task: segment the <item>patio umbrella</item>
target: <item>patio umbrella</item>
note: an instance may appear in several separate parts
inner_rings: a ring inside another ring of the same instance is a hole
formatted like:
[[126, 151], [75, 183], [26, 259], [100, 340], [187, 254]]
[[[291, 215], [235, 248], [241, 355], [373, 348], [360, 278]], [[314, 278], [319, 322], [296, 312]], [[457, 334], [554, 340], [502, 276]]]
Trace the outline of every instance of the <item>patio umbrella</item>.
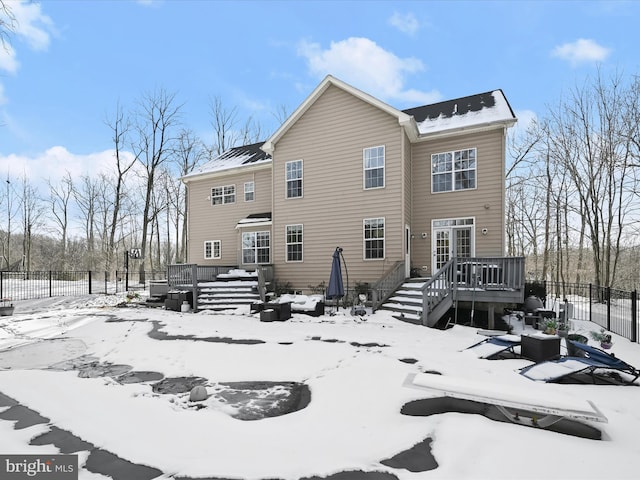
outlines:
[[343, 248], [337, 247], [333, 254], [332, 266], [328, 285], [326, 295], [327, 299], [336, 299], [336, 306], [340, 298], [344, 297], [344, 290], [340, 257], [340, 254]]

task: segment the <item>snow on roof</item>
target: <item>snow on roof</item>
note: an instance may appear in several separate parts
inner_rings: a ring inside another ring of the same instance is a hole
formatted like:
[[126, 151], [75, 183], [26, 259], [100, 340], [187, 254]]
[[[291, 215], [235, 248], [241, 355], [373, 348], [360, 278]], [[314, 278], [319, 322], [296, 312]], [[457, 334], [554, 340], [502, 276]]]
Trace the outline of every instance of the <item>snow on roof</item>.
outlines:
[[405, 110], [404, 112], [414, 117], [420, 134], [422, 135], [501, 122], [514, 122], [516, 118], [501, 89], [495, 91], [483, 93]]
[[263, 142], [236, 147], [227, 150], [217, 157], [207, 162], [182, 178], [187, 178], [200, 175], [207, 173], [218, 172], [235, 168], [251, 164], [254, 165], [271, 162], [271, 156], [259, 148], [265, 143]]

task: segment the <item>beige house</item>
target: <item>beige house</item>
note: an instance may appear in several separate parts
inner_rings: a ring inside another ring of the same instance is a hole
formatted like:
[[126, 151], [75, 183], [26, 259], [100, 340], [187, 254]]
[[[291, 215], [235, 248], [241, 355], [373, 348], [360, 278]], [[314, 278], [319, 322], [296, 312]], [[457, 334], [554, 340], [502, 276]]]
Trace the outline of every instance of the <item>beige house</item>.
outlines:
[[341, 246], [350, 283], [374, 283], [399, 265], [403, 276], [430, 276], [455, 257], [503, 257], [505, 238], [505, 150], [507, 129], [517, 121], [502, 91], [498, 90], [405, 110], [397, 109], [333, 77], [328, 75], [275, 133], [263, 143], [233, 148], [182, 179], [188, 187], [188, 262], [192, 264], [230, 266], [250, 270], [260, 265], [273, 265], [275, 279], [305, 293], [312, 287], [328, 281], [334, 249]]

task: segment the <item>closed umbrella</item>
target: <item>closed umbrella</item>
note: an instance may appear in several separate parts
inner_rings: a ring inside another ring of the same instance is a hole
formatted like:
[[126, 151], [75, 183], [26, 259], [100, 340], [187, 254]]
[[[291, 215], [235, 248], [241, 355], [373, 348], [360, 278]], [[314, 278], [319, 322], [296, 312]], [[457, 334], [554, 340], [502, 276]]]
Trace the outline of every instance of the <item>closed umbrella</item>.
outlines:
[[336, 306], [339, 298], [344, 297], [344, 290], [340, 257], [340, 254], [343, 248], [337, 247], [333, 255], [332, 266], [328, 286], [326, 295], [327, 299], [336, 299]]

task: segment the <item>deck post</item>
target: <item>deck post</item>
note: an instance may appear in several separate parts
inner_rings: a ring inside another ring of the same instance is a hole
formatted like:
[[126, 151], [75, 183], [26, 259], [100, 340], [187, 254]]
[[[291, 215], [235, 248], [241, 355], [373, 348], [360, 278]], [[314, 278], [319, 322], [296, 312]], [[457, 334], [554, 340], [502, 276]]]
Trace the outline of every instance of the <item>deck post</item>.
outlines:
[[495, 329], [495, 323], [494, 319], [495, 313], [495, 304], [489, 302], [488, 307], [488, 329], [491, 330]]

